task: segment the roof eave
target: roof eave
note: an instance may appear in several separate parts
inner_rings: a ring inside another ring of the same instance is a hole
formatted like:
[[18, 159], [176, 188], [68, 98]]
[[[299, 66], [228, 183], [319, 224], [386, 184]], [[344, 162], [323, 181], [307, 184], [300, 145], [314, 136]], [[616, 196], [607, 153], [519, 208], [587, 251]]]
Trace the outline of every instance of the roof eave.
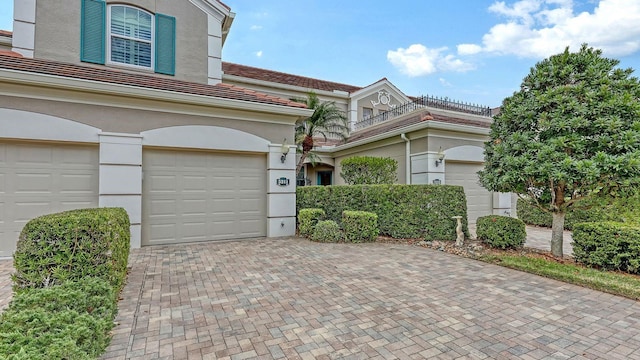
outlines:
[[333, 91], [329, 91], [284, 84], [254, 79], [246, 77], [234, 75], [227, 74], [223, 73], [222, 77], [223, 81], [226, 80], [233, 82], [243, 83], [262, 86], [305, 93], [312, 91], [316, 94], [329, 97], [334, 97], [344, 99], [349, 99], [350, 97], [349, 93], [340, 91], [339, 90]]
[[229, 109], [237, 109], [301, 117], [310, 117], [314, 110], [304, 108], [292, 107], [284, 105], [267, 104], [243, 100], [230, 99], [212, 96], [199, 95], [119, 84], [113, 84], [90, 80], [70, 78], [59, 76], [33, 73], [15, 70], [0, 69], [0, 82], [7, 82], [11, 83], [78, 91], [121, 96], [173, 102], [186, 104], [212, 106]]
[[468, 125], [454, 124], [433, 120], [426, 121], [392, 130], [391, 131], [358, 140], [350, 143], [339, 145], [328, 151], [328, 152], [333, 153], [340, 151], [346, 150], [363, 145], [374, 142], [398, 136], [404, 133], [408, 133], [426, 129], [431, 129], [451, 131], [480, 135], [489, 135], [490, 129], [486, 128]]

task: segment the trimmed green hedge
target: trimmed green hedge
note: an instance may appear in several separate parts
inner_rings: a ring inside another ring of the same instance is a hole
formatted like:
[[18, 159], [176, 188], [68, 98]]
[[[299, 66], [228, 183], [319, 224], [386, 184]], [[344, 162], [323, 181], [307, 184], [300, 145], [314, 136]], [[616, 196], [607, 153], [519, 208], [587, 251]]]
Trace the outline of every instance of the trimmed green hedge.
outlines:
[[14, 292], [19, 292], [27, 288], [39, 288], [59, 284], [68, 280], [76, 280], [88, 277], [99, 277], [107, 281], [119, 292], [124, 283], [130, 246], [130, 225], [128, 215], [123, 208], [96, 208], [75, 210], [42, 216], [31, 220], [24, 227], [20, 235], [14, 255], [14, 265], [16, 272], [12, 275]]
[[524, 222], [519, 219], [503, 216], [491, 215], [489, 216], [479, 217], [476, 224], [477, 228], [477, 238], [495, 248], [505, 249], [510, 248], [518, 248], [524, 245], [526, 238], [526, 231]]
[[103, 279], [95, 278], [87, 278], [62, 283], [51, 287], [27, 289], [16, 294], [9, 306], [0, 316], [0, 359], [95, 359], [104, 352], [110, 341], [110, 332], [114, 325], [113, 321], [117, 312], [116, 296], [110, 284]]
[[[565, 220], [565, 229], [569, 230], [573, 229], [574, 224], [589, 222], [610, 222], [608, 221], [637, 223], [640, 219], [640, 194], [634, 194], [632, 193], [627, 196], [622, 196], [614, 198], [608, 197], [593, 197], [579, 202], [567, 212]], [[548, 227], [552, 226], [552, 214], [545, 212], [521, 199], [518, 199], [517, 206], [517, 216], [527, 224]]]
[[297, 188], [297, 209], [320, 208], [325, 210], [328, 219], [340, 222], [344, 210], [366, 211], [378, 214], [378, 221], [381, 234], [397, 238], [414, 238], [423, 237], [427, 240], [456, 240], [455, 222], [450, 221], [452, 216], [461, 215], [465, 234], [469, 236], [467, 221], [467, 209], [465, 195], [462, 186], [438, 185], [349, 185], [347, 186], [306, 186]]
[[572, 237], [573, 254], [576, 261], [585, 265], [610, 270], [618, 270], [630, 273], [636, 274], [640, 273], [640, 226], [635, 224], [612, 222], [596, 222], [594, 223], [581, 223], [574, 226]]
[[362, 211], [354, 211], [344, 210], [342, 216], [342, 225], [344, 232], [344, 239], [348, 242], [358, 243], [361, 242], [370, 242], [375, 240], [379, 234], [378, 221], [378, 216], [374, 213]]
[[298, 223], [299, 235], [302, 236], [309, 237], [313, 232], [315, 225], [320, 221], [324, 219], [326, 215], [324, 210], [316, 208], [309, 208], [305, 209], [300, 209], [298, 215]]
[[396, 160], [388, 157], [383, 158], [370, 156], [354, 156], [341, 161], [341, 166], [342, 170], [340, 174], [347, 184], [351, 185], [378, 184], [394, 184], [397, 180], [397, 172], [398, 164]]
[[324, 220], [317, 223], [313, 229], [310, 239], [316, 242], [331, 242], [336, 243], [342, 241], [343, 237], [343, 234], [339, 226], [335, 221], [331, 220]]

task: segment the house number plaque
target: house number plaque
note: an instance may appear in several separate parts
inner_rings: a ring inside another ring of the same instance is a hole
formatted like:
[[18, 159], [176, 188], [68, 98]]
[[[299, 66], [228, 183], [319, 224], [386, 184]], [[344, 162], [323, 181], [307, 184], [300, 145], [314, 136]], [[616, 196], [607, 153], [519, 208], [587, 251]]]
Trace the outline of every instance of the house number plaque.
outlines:
[[276, 179], [276, 184], [279, 186], [288, 186], [290, 184], [290, 180], [289, 179], [285, 177], [281, 177], [281, 178]]

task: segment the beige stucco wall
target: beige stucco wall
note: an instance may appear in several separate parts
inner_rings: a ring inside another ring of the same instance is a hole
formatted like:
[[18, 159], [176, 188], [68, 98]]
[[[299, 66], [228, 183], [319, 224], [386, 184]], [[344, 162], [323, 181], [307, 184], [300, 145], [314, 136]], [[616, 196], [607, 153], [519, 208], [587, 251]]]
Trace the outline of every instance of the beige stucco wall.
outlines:
[[333, 185], [340, 178], [339, 173], [336, 173], [333, 167], [327, 165], [321, 164], [317, 164], [314, 168], [311, 164], [307, 164], [307, 170], [306, 177], [311, 181], [311, 185], [317, 185], [317, 173], [321, 171], [333, 171], [332, 177]]
[[[168, 106], [159, 102], [138, 100], [111, 106], [86, 103], [72, 103], [65, 101], [30, 99], [3, 95], [0, 99], [0, 108], [14, 109], [51, 115], [74, 121], [99, 128], [106, 132], [111, 132], [137, 134], [143, 131], [159, 128], [174, 126], [194, 125], [217, 126], [240, 130], [260, 137], [275, 143], [281, 143], [284, 138], [293, 138], [293, 117], [288, 117], [290, 124], [281, 124], [266, 122], [287, 119], [287, 116], [266, 114], [237, 110], [231, 110], [208, 107], [175, 104]], [[85, 100], [95, 99], [88, 96]], [[101, 97], [103, 101], [110, 97]], [[157, 108], [163, 110], [151, 110]]]
[[[152, 13], [160, 13], [176, 17], [176, 75], [167, 77], [202, 83], [207, 83], [208, 65], [208, 38], [208, 28], [207, 15], [188, 1], [144, 0], [133, 0], [121, 1], [107, 0], [107, 3], [123, 3], [139, 7]], [[36, 1], [36, 8], [35, 53], [33, 57], [80, 64], [80, 18], [81, 6], [79, 0], [58, 0], [56, 1]]]
[[347, 158], [355, 156], [363, 156], [386, 157], [392, 158], [398, 162], [398, 169], [397, 173], [398, 183], [402, 184], [406, 182], [405, 169], [406, 169], [405, 152], [405, 143], [392, 140], [386, 140], [363, 146], [339, 153], [335, 158], [335, 165], [336, 163], [334, 180], [337, 185], [341, 185], [345, 184], [344, 179], [339, 175], [341, 171], [341, 161]]

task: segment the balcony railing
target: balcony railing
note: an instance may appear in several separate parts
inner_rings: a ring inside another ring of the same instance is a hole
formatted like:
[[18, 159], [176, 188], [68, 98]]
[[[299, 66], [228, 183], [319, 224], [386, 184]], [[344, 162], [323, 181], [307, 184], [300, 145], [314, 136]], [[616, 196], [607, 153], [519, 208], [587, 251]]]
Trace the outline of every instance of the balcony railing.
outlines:
[[376, 124], [389, 120], [425, 107], [429, 107], [477, 115], [491, 117], [492, 113], [491, 108], [474, 104], [470, 104], [451, 100], [446, 97], [441, 98], [430, 96], [421, 96], [415, 100], [393, 108], [377, 115], [369, 117], [360, 121], [355, 124], [355, 130], [357, 131]]

